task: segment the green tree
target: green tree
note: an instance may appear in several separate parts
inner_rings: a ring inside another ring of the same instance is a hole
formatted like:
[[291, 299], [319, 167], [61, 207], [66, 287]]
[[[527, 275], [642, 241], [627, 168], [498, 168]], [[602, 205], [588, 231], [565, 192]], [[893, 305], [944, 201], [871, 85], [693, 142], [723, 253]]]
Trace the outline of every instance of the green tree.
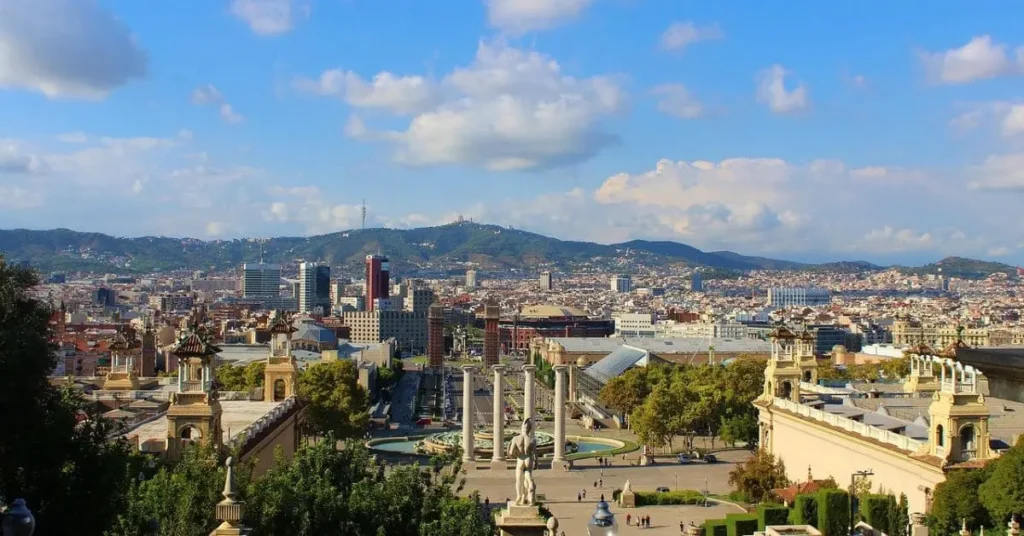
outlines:
[[955, 470], [947, 473], [945, 481], [937, 485], [934, 491], [931, 511], [927, 522], [934, 534], [956, 534], [961, 526], [962, 520], [966, 519], [969, 527], [973, 529], [986, 525], [991, 526], [991, 520], [988, 512], [980, 499], [980, 487], [986, 480], [990, 472], [987, 468], [978, 470]]
[[669, 415], [673, 413], [675, 404], [667, 387], [658, 385], [644, 403], [634, 409], [630, 417], [632, 429], [645, 444], [654, 447], [660, 447], [671, 443], [672, 431], [669, 426]]
[[908, 357], [904, 356], [899, 358], [885, 360], [880, 363], [880, 368], [885, 377], [889, 379], [899, 379], [904, 378], [910, 374], [910, 365]]
[[246, 384], [244, 372], [244, 368], [228, 363], [217, 366], [216, 373], [216, 380], [219, 385], [221, 390], [228, 391], [242, 391], [246, 390]]
[[611, 379], [602, 389], [599, 396], [601, 403], [623, 415], [628, 415], [649, 396], [651, 387], [648, 381], [645, 367], [636, 367], [621, 375]]
[[755, 502], [760, 502], [766, 500], [770, 497], [772, 489], [784, 488], [789, 485], [783, 462], [777, 459], [770, 453], [763, 451], [758, 451], [755, 455], [742, 464], [735, 467], [729, 474], [729, 483], [748, 496]]
[[731, 446], [735, 446], [738, 443], [744, 443], [749, 447], [754, 448], [757, 444], [759, 432], [759, 427], [757, 417], [745, 412], [744, 414], [731, 416], [722, 418], [722, 425], [720, 429], [720, 438]]
[[321, 434], [333, 433], [339, 439], [358, 437], [365, 432], [369, 421], [368, 406], [368, 397], [364, 388], [358, 384], [358, 372], [353, 362], [345, 359], [314, 365], [299, 376], [299, 397], [310, 405], [307, 410], [308, 422], [315, 431]]
[[258, 387], [262, 387], [264, 383], [266, 365], [266, 361], [261, 361], [250, 362], [244, 369], [244, 374], [245, 384], [248, 389], [252, 389]]
[[1009, 520], [1011, 515], [1024, 513], [1024, 439], [1020, 439], [1016, 445], [992, 462], [988, 478], [977, 489], [978, 499], [991, 516], [993, 523], [1002, 526]]
[[116, 431], [114, 424], [98, 416], [72, 390], [51, 387], [48, 376], [57, 364], [57, 356], [48, 341], [50, 308], [29, 296], [28, 291], [38, 283], [37, 274], [27, 269], [9, 265], [0, 256], [0, 421], [3, 427], [0, 436], [0, 505], [23, 497], [37, 518], [37, 535], [98, 534], [104, 531], [120, 507], [131, 472], [129, 448], [124, 440], [109, 441], [109, 436]]

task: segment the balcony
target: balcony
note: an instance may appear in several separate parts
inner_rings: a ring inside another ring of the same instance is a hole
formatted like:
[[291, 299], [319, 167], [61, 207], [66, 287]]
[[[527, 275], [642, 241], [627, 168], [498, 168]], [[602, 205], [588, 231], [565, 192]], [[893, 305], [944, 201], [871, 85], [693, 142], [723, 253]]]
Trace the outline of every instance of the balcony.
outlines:
[[965, 449], [951, 457], [951, 461], [960, 462], [966, 462], [977, 458], [977, 451], [974, 449]]

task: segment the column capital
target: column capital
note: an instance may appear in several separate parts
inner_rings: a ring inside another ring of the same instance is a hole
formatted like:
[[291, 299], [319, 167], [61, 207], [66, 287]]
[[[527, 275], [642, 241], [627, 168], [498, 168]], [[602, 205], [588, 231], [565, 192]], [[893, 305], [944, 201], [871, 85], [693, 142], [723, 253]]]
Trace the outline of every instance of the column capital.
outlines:
[[507, 366], [502, 364], [496, 364], [491, 367], [493, 371], [497, 373], [501, 373], [505, 371], [507, 368]]
[[475, 372], [477, 367], [474, 365], [463, 365], [462, 364], [461, 369], [464, 373], [470, 373]]
[[565, 370], [567, 370], [568, 366], [564, 364], [553, 365], [553, 370], [557, 373], [564, 373]]
[[525, 372], [532, 372], [536, 370], [536, 365], [530, 364], [524, 364], [521, 369]]

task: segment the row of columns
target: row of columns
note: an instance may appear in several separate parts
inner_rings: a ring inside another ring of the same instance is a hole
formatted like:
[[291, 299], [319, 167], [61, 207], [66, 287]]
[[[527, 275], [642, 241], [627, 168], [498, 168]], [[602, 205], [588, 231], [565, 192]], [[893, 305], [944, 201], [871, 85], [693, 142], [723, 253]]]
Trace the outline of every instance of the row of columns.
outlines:
[[[503, 376], [507, 366], [499, 364], [492, 367], [494, 376], [493, 409], [493, 430], [492, 467], [505, 468], [504, 428]], [[553, 468], [565, 461], [565, 415], [566, 365], [555, 365], [554, 424], [554, 451], [552, 460]], [[471, 365], [463, 365], [463, 404], [462, 417], [463, 427], [462, 442], [464, 463], [476, 461], [474, 450], [474, 417], [472, 403], [474, 389], [473, 378], [476, 367]], [[534, 386], [536, 365], [528, 364], [522, 367], [524, 374], [524, 419], [535, 419], [535, 407]], [[530, 431], [535, 440], [536, 432], [536, 422]]]

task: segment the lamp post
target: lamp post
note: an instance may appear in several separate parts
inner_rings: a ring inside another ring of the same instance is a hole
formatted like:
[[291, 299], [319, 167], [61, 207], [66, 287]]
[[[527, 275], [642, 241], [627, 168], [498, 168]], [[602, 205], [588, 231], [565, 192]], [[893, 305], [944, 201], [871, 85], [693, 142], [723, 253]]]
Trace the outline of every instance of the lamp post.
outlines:
[[18, 499], [14, 500], [10, 508], [5, 511], [3, 517], [2, 526], [0, 526], [0, 533], [4, 536], [32, 536], [35, 528], [35, 520], [31, 512], [27, 507], [24, 499]]
[[673, 489], [676, 490], [678, 490], [678, 473], [676, 472], [675, 471], [673, 475], [674, 477], [674, 485]]
[[596, 510], [587, 526], [588, 536], [615, 536], [617, 533], [617, 525], [613, 513], [610, 512], [608, 503], [602, 500], [597, 503]]
[[856, 481], [857, 477], [862, 477], [873, 476], [874, 474], [871, 469], [856, 472], [851, 474], [851, 478], [849, 508], [849, 524], [850, 532], [852, 535], [855, 524], [854, 516], [855, 494], [854, 495]]

